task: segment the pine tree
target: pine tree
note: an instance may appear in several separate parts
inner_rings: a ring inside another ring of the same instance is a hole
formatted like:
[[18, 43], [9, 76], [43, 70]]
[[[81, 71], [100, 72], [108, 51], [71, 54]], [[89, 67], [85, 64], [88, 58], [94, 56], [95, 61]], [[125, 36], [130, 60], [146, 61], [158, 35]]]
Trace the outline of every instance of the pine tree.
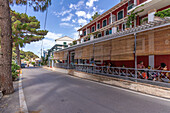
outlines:
[[21, 13], [21, 14], [14, 11], [11, 11], [11, 15], [12, 19], [11, 17], [12, 25], [12, 30], [13, 44], [16, 48], [17, 58], [17, 63], [20, 67], [21, 64], [20, 53], [19, 47], [25, 47], [23, 46], [27, 43], [29, 43], [37, 41], [42, 40], [47, 33], [49, 31], [43, 30], [36, 30], [40, 28], [40, 23], [36, 18], [35, 16], [29, 16], [23, 13]]

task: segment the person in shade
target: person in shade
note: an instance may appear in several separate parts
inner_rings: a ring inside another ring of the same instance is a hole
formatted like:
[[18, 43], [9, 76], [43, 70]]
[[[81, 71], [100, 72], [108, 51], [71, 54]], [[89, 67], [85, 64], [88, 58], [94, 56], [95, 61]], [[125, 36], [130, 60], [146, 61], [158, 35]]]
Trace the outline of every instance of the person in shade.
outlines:
[[[148, 79], [147, 72], [146, 74], [143, 70], [139, 70], [138, 73], [139, 76], [137, 77], [144, 79]], [[145, 62], [141, 61], [140, 62], [137, 66], [138, 69], [145, 69], [144, 63]]]

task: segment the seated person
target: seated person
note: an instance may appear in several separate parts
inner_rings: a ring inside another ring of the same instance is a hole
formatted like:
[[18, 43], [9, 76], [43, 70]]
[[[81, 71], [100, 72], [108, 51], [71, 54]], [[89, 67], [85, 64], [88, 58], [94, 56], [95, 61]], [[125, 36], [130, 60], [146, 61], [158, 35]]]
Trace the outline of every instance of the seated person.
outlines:
[[[168, 72], [161, 72], [161, 73], [158, 77], [159, 82], [160, 81], [164, 81], [165, 79], [169, 79], [170, 77]], [[161, 66], [157, 67], [160, 69], [158, 70], [168, 71], [167, 65], [165, 63], [161, 63]]]
[[110, 67], [112, 67], [112, 65], [110, 61], [107, 66], [107, 73], [111, 73]]
[[137, 68], [142, 69], [144, 69], [145, 68], [144, 63], [145, 62], [141, 61], [140, 62], [137, 66]]
[[[138, 70], [139, 78], [147, 79], [148, 78], [146, 73], [144, 71], [140, 70], [139, 72]], [[145, 62], [141, 61], [140, 62], [137, 66], [138, 69], [145, 69], [144, 63]]]

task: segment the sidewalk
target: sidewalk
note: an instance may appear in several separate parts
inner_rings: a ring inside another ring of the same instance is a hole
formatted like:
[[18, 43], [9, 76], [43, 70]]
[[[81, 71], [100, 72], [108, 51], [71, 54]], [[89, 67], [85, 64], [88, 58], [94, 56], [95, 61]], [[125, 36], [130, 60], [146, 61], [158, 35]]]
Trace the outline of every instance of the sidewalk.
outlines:
[[18, 85], [18, 81], [14, 81], [16, 82], [13, 82], [15, 92], [13, 94], [9, 95], [4, 95], [0, 100], [0, 113], [20, 113], [20, 109], [19, 105], [20, 107], [19, 102], [19, 94], [18, 90], [19, 92]]

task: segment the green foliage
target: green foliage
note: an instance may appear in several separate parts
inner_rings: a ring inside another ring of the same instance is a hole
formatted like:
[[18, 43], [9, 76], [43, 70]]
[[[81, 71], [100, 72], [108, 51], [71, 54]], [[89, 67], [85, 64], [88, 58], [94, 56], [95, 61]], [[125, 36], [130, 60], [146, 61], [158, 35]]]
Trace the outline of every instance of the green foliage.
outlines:
[[46, 58], [42, 57], [42, 60], [41, 65], [47, 65], [48, 61], [48, 59], [49, 55], [46, 55]]
[[[29, 61], [29, 59], [34, 58], [39, 58], [37, 55], [30, 51], [24, 52], [26, 51], [20, 50], [20, 55], [21, 59], [26, 59], [24, 60]], [[14, 46], [12, 54], [12, 60], [16, 60], [17, 55], [16, 52], [16, 48]]]
[[143, 22], [147, 22], [148, 20], [148, 18], [145, 18], [139, 22], [142, 24]]
[[43, 36], [46, 35], [48, 31], [44, 30], [39, 30], [40, 26], [40, 22], [37, 20], [35, 16], [29, 16], [23, 13], [18, 13], [14, 11], [11, 10], [11, 14], [12, 28], [12, 33], [13, 39], [15, 46], [16, 46], [20, 45], [18, 46], [22, 47], [27, 43], [29, 43], [41, 40], [45, 37]]
[[166, 17], [170, 17], [170, 8], [166, 9], [161, 11], [159, 11], [155, 13], [155, 16], [162, 18]]
[[18, 78], [19, 71], [18, 73], [17, 70], [20, 70], [20, 66], [18, 65], [14, 62], [12, 62], [11, 71], [12, 69], [12, 76], [13, 80], [14, 80]]
[[93, 19], [89, 21], [91, 21], [95, 19], [99, 16], [101, 15], [97, 12], [91, 17]]
[[73, 45], [76, 45], [77, 43], [77, 41], [73, 41]]
[[44, 12], [46, 9], [47, 11], [47, 9], [51, 4], [51, 0], [9, 0], [9, 3], [12, 5], [16, 4], [19, 5], [28, 5], [32, 7], [33, 7], [34, 11], [40, 11]]
[[130, 15], [128, 15], [128, 19], [126, 24], [128, 28], [132, 25], [133, 25], [134, 21], [135, 21], [137, 16], [139, 16], [137, 15], [145, 10], [143, 9], [142, 9], [138, 11], [136, 11], [137, 9], [145, 5], [142, 5], [137, 7], [133, 10], [132, 11]]
[[35, 65], [35, 62], [31, 62], [32, 65]]

